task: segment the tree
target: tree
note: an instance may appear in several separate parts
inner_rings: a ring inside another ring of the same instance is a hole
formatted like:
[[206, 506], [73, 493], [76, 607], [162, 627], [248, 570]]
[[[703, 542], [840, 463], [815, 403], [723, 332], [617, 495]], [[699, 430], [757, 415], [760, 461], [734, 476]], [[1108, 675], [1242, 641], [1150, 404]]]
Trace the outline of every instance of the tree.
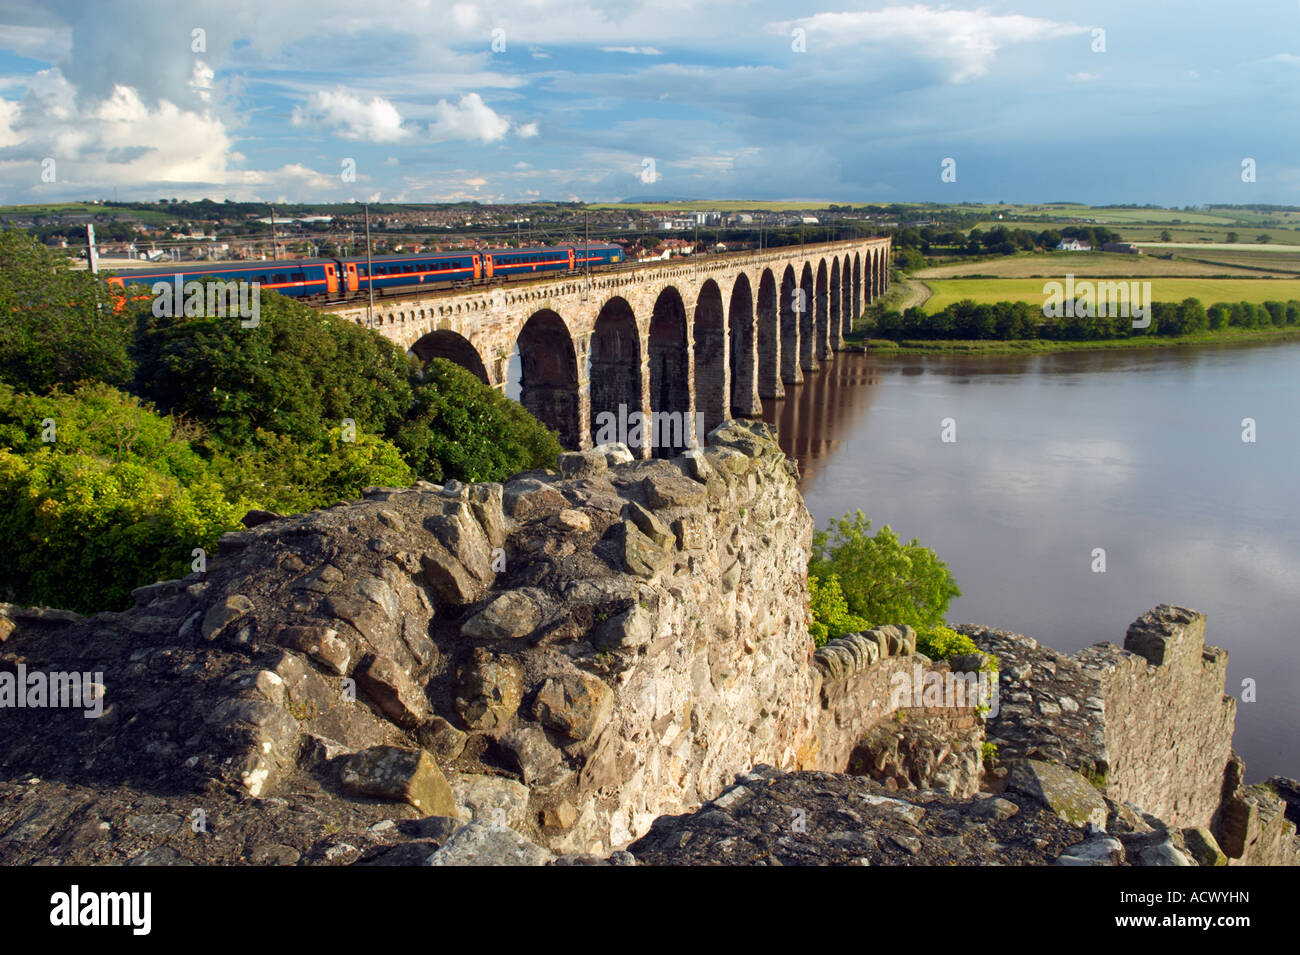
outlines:
[[553, 465], [561, 449], [557, 434], [544, 426], [524, 408], [483, 383], [475, 375], [446, 359], [434, 358], [426, 365], [424, 381], [415, 387], [411, 411], [393, 432], [392, 439], [417, 475], [439, 483], [452, 478], [467, 482], [499, 481], [522, 470]]
[[21, 389], [43, 394], [59, 384], [92, 379], [121, 386], [132, 378], [132, 363], [129, 352], [132, 330], [131, 316], [110, 307], [106, 288], [88, 271], [72, 271], [66, 258], [42, 246], [39, 242], [15, 230], [0, 230], [0, 379]]
[[1163, 243], [1168, 243], [1172, 241], [1172, 236], [1169, 230], [1163, 230], [1160, 234], [1160, 241]]
[[809, 564], [809, 574], [824, 584], [833, 576], [838, 579], [849, 613], [866, 621], [868, 626], [896, 623], [921, 628], [941, 623], [952, 598], [961, 594], [946, 564], [916, 540], [903, 545], [888, 525], [869, 536], [871, 523], [860, 510], [830, 523], [826, 529], [814, 535], [813, 556]]
[[156, 403], [160, 409], [202, 420], [213, 429], [211, 441], [219, 450], [252, 449], [257, 430], [286, 435], [311, 444], [350, 418], [359, 432], [382, 435], [398, 425], [411, 403], [410, 377], [417, 367], [402, 349], [371, 332], [271, 292], [261, 296], [258, 325], [247, 328], [238, 317], [155, 317], [149, 312], [141, 316], [137, 350], [136, 392]]

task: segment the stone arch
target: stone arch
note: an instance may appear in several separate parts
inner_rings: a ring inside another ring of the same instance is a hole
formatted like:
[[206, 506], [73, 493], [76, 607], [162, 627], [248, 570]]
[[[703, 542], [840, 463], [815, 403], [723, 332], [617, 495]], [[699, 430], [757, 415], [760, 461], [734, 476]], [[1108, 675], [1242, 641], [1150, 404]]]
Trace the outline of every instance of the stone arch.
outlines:
[[803, 378], [799, 362], [800, 352], [800, 340], [799, 317], [795, 310], [797, 286], [794, 266], [786, 265], [781, 282], [779, 312], [780, 334], [780, 376], [784, 384], [796, 384], [802, 382]]
[[[632, 429], [630, 415], [644, 410], [642, 406], [642, 368], [640, 340], [634, 313], [628, 302], [620, 297], [613, 297], [601, 308], [593, 328], [588, 361], [588, 386], [590, 391], [591, 433], [594, 445], [610, 440], [626, 441], [630, 449], [639, 450], [643, 444], [637, 433], [642, 429]], [[617, 437], [610, 439], [608, 423], [612, 420]]]
[[841, 341], [853, 332], [855, 315], [855, 302], [853, 295], [851, 271], [852, 267], [850, 258], [846, 255], [843, 261], [841, 275]]
[[855, 323], [862, 313], [863, 296], [862, 283], [862, 265], [860, 252], [855, 252], [853, 259], [853, 269], [852, 280], [853, 284], [852, 297], [853, 304], [851, 318]]
[[702, 418], [705, 435], [728, 417], [729, 389], [729, 371], [727, 355], [727, 335], [721, 290], [713, 279], [704, 281], [697, 298], [692, 323], [692, 332], [694, 363], [695, 410]]
[[755, 330], [754, 293], [747, 274], [739, 273], [734, 283], [728, 311], [729, 364], [731, 380], [729, 411], [733, 417], [761, 417], [761, 403], [758, 398], [757, 375], [757, 344]]
[[799, 334], [799, 349], [800, 367], [805, 371], [813, 371], [817, 369], [817, 357], [814, 345], [814, 327], [815, 295], [814, 276], [810, 262], [804, 262], [797, 298], [797, 311]]
[[842, 347], [841, 337], [842, 327], [842, 287], [840, 261], [836, 256], [832, 261], [829, 278], [829, 300], [827, 346], [830, 351], [839, 351]]
[[784, 396], [781, 372], [782, 347], [776, 281], [772, 271], [769, 267], [763, 271], [760, 281], [757, 303], [758, 393], [761, 398], [776, 399]]
[[549, 309], [543, 309], [534, 313], [523, 326], [516, 341], [520, 364], [520, 400], [526, 409], [545, 424], [558, 432], [562, 444], [568, 449], [577, 449], [581, 443], [579, 378], [577, 359], [572, 337], [567, 326], [557, 313]]
[[652, 415], [670, 414], [674, 417], [659, 420], [667, 422], [649, 443], [654, 457], [672, 457], [682, 449], [676, 446], [677, 433], [673, 429], [680, 426], [683, 444], [689, 443], [686, 430], [691, 419], [690, 352], [686, 311], [680, 292], [670, 285], [660, 293], [654, 305], [648, 335], [649, 371], [649, 398]]
[[818, 360], [829, 360], [832, 356], [829, 339], [829, 284], [827, 262], [823, 259], [819, 262], [816, 274], [815, 317], [813, 329], [814, 339], [814, 352]]
[[451, 361], [476, 375], [485, 384], [490, 384], [485, 365], [475, 346], [465, 338], [453, 331], [445, 330], [437, 330], [424, 335], [409, 350], [423, 365], [434, 358], [443, 358]]

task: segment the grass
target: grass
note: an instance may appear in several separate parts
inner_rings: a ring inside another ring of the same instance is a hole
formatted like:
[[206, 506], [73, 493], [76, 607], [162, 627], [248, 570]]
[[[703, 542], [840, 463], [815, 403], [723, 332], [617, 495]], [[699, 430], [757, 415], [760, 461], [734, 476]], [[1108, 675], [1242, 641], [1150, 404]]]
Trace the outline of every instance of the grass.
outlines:
[[[1300, 279], [1154, 277], [1151, 281], [1151, 301], [1178, 302], [1186, 298], [1196, 298], [1208, 306], [1220, 302], [1246, 302], [1257, 303], [1300, 299]], [[933, 293], [925, 308], [932, 313], [958, 301], [971, 300], [979, 304], [992, 304], [1002, 301], [1023, 301], [1040, 306], [1044, 300], [1044, 279], [1016, 278], [926, 280]], [[1051, 278], [1062, 282], [1069, 268]]]
[[[1264, 256], [1235, 255], [1232, 262], [1211, 262], [1206, 259], [1186, 257], [1177, 254], [1171, 259], [1146, 254], [1042, 252], [1016, 254], [988, 260], [969, 262], [959, 261], [918, 270], [913, 276], [929, 283], [931, 279], [980, 278], [1060, 278], [1068, 272], [1080, 277], [1207, 277], [1223, 275], [1244, 277], [1258, 277], [1275, 265], [1280, 268], [1279, 275], [1288, 275], [1292, 257], [1278, 253], [1268, 253]], [[1300, 249], [1293, 249], [1297, 256], [1300, 265]], [[1206, 253], [1218, 260], [1219, 253]]]

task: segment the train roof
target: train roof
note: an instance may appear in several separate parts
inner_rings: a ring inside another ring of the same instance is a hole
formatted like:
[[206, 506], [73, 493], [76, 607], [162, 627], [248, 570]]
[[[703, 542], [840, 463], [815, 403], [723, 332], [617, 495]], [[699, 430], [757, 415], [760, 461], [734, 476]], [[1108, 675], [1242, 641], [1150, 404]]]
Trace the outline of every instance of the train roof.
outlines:
[[151, 263], [103, 270], [114, 273], [120, 277], [129, 276], [191, 274], [214, 274], [219, 271], [288, 271], [310, 265], [333, 264], [336, 260], [327, 256], [307, 259], [266, 260], [188, 263]]
[[[571, 243], [560, 245], [517, 248], [503, 247], [482, 250], [476, 249], [453, 250], [444, 252], [422, 253], [407, 253], [370, 256], [374, 262], [422, 260], [435, 257], [511, 253], [520, 254], [553, 252], [571, 248], [582, 249], [583, 243]], [[591, 249], [618, 249], [622, 247], [609, 243], [601, 243], [591, 242], [587, 247]], [[366, 255], [343, 257], [339, 261], [348, 262], [363, 263], [367, 261]]]

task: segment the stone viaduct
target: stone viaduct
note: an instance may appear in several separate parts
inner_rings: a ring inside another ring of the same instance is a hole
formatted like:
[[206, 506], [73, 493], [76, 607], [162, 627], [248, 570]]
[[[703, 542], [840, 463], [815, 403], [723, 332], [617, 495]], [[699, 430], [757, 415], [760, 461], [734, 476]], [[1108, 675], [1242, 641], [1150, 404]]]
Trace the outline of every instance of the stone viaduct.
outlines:
[[[423, 360], [445, 357], [473, 371], [486, 383], [504, 391], [508, 365], [517, 346], [521, 358], [521, 404], [557, 432], [566, 448], [591, 448], [601, 412], [640, 411], [647, 421], [669, 412], [680, 421], [697, 421], [706, 432], [728, 418], [760, 416], [760, 399], [784, 397], [784, 385], [802, 382], [804, 374], [831, 360], [864, 307], [888, 289], [890, 239], [874, 238], [676, 259], [579, 275], [570, 274], [480, 288], [414, 294], [375, 300], [372, 328]], [[632, 450], [641, 457], [672, 456], [683, 449], [670, 441], [634, 440]], [[368, 322], [368, 305], [351, 303], [330, 310], [363, 326]]]

